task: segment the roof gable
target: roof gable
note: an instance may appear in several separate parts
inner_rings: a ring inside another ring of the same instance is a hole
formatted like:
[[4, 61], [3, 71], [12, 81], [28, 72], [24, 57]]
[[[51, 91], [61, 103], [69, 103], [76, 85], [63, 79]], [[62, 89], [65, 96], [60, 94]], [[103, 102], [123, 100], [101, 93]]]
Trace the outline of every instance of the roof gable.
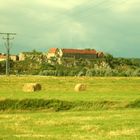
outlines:
[[58, 49], [59, 48], [51, 48], [49, 51], [49, 53], [56, 53]]

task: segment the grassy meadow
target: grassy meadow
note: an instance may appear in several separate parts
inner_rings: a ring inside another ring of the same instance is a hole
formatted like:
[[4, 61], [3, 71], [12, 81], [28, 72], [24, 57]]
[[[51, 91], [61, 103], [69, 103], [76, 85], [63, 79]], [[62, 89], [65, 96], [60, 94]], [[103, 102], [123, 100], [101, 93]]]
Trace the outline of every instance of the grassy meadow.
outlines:
[[[28, 140], [36, 139], [59, 140], [110, 140], [139, 140], [140, 138], [140, 93], [140, 78], [123, 78], [119, 77], [113, 78], [103, 78], [95, 77], [91, 78], [87, 77], [51, 77], [29, 76], [24, 76], [18, 77], [12, 76], [8, 77], [0, 76], [0, 87], [0, 140], [15, 140], [24, 139]], [[42, 84], [42, 91], [37, 92], [33, 93], [26, 93], [22, 91], [23, 84], [31, 82], [36, 82]], [[74, 86], [78, 83], [83, 83], [87, 85], [87, 90], [83, 92], [78, 93], [74, 91]], [[59, 110], [52, 109], [59, 105]], [[32, 109], [28, 109], [30, 105], [36, 108]], [[12, 110], [10, 107], [14, 103]], [[45, 107], [49, 107], [46, 110]], [[20, 107], [17, 105], [20, 104]], [[7, 104], [7, 108], [5, 107]]]
[[[86, 101], [105, 100], [109, 100], [132, 101], [138, 99], [140, 94], [140, 78], [94, 78], [78, 77], [80, 78], [74, 77], [42, 77], [38, 76], [38, 77], [33, 76], [21, 77], [16, 77], [12, 76], [10, 77], [0, 77], [0, 99], [10, 98], [11, 99], [16, 99], [33, 98], [54, 99], [66, 100], [71, 101], [75, 101], [79, 100]], [[23, 85], [26, 83], [35, 82], [42, 84], [42, 91], [35, 93], [24, 93], [22, 90]], [[77, 83], [85, 83], [87, 86], [87, 91], [77, 94], [74, 92], [74, 88]]]

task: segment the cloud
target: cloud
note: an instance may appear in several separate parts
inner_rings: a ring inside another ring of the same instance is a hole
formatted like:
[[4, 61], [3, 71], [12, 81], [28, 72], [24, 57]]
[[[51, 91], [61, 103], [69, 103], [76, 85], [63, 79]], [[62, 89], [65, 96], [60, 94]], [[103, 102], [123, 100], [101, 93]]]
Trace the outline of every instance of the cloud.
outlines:
[[52, 0], [54, 1], [50, 0], [45, 1], [47, 0], [41, 0], [37, 2], [39, 3], [37, 4], [48, 6], [46, 7], [57, 8], [64, 9], [68, 10], [77, 6], [85, 2], [87, 1], [85, 0], [75, 0], [77, 1], [71, 0], [60, 0], [62, 1], [58, 0]]
[[[12, 49], [13, 53], [16, 52], [30, 50], [34, 49], [46, 51], [51, 47], [62, 47], [85, 48], [89, 47], [105, 51], [111, 53], [116, 56], [139, 57], [138, 51], [140, 51], [140, 39], [140, 26], [139, 28], [140, 21], [139, 17], [140, 9], [140, 0], [118, 0], [120, 1], [112, 0], [61, 0], [26, 0], [22, 1], [16, 0], [1, 0], [0, 7], [0, 18], [1, 22], [0, 27], [0, 32], [17, 32], [16, 40], [15, 38], [14, 43], [15, 46]], [[3, 51], [2, 47], [0, 47], [0, 51]], [[0, 46], [2, 46], [1, 42]]]
[[138, 0], [125, 0], [121, 2], [119, 2], [117, 3], [112, 6], [112, 11], [118, 12], [118, 14], [121, 13], [119, 14], [126, 13], [124, 14], [128, 13], [130, 14], [130, 13], [136, 9], [140, 8], [139, 7], [138, 5], [140, 5], [140, 1]]

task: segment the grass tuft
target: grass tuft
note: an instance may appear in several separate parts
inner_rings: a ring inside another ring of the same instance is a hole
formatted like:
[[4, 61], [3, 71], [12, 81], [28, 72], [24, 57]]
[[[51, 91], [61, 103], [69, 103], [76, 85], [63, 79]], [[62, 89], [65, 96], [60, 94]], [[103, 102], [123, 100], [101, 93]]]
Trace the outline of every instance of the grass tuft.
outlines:
[[139, 101], [138, 99], [130, 103], [125, 107], [129, 108], [140, 108], [140, 99]]

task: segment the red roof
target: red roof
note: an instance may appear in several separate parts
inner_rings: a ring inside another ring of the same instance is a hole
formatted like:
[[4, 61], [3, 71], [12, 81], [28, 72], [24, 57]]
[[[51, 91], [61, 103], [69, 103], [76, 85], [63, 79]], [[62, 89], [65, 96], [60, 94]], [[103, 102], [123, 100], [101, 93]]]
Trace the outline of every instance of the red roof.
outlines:
[[65, 53], [79, 54], [95, 54], [93, 55], [97, 54], [96, 50], [87, 50], [73, 49], [62, 49], [62, 52]]
[[2, 55], [0, 55], [0, 59], [6, 59], [6, 56]]
[[58, 48], [51, 48], [49, 51], [49, 53], [56, 53], [57, 49]]

